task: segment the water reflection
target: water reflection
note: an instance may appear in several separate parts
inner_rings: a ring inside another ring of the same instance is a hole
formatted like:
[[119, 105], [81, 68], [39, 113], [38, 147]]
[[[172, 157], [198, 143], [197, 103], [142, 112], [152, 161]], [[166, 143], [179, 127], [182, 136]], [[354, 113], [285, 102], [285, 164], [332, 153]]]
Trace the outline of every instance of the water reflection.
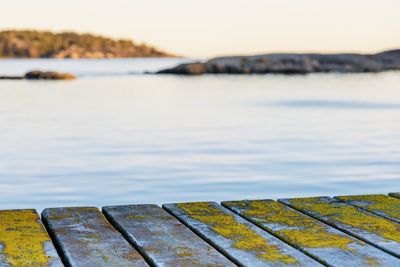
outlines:
[[295, 100], [291, 101], [285, 101], [273, 103], [267, 103], [266, 106], [277, 106], [297, 108], [312, 108], [325, 109], [323, 108], [332, 109], [400, 109], [400, 103], [389, 103], [369, 102], [347, 101], [340, 101], [318, 100]]

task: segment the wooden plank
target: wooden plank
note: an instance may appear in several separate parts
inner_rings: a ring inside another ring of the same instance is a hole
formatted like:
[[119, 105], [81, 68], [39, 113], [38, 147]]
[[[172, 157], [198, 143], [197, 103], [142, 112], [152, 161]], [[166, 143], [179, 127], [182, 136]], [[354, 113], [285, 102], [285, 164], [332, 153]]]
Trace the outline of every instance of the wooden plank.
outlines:
[[400, 257], [400, 225], [397, 223], [386, 219], [361, 209], [339, 201], [329, 197], [316, 197], [312, 198], [304, 198], [284, 199], [278, 200], [313, 217], [356, 237], [389, 253], [398, 257]]
[[258, 200], [252, 201], [247, 200], [243, 201], [235, 201], [223, 202], [222, 205], [230, 209], [258, 226], [290, 244], [312, 257], [327, 265], [340, 267], [351, 266], [400, 266], [400, 261], [399, 259], [325, 224], [293, 209], [281, 203], [271, 200]]
[[8, 267], [11, 266], [25, 267], [32, 266], [63, 266], [63, 265], [38, 215], [35, 210], [4, 210], [0, 212], [0, 266]]
[[400, 199], [400, 193], [389, 193], [389, 196], [393, 197], [398, 198]]
[[103, 212], [109, 220], [134, 246], [138, 248], [147, 260], [154, 266], [215, 266], [236, 266], [224, 256], [196, 235], [179, 221], [157, 205], [131, 205], [129, 206], [118, 206], [104, 207]]
[[119, 232], [112, 227], [101, 212], [97, 208], [91, 207], [82, 207], [78, 208], [59, 208], [45, 209], [42, 214], [43, 220], [54, 240], [67, 266], [80, 267], [94, 266], [98, 267], [105, 266], [148, 266], [144, 260], [140, 255], [123, 237]]
[[214, 202], [202, 202], [198, 203], [189, 203], [171, 204], [163, 205], [164, 208], [180, 220], [187, 226], [229, 258], [240, 266], [248, 266], [252, 267], [263, 266], [319, 266], [320, 264], [314, 260], [278, 239], [237, 215]]
[[339, 200], [347, 203], [351, 205], [359, 207], [382, 217], [389, 219], [398, 223], [400, 223], [400, 199], [399, 199], [381, 194], [377, 195], [369, 195], [347, 196], [340, 196], [334, 197]]

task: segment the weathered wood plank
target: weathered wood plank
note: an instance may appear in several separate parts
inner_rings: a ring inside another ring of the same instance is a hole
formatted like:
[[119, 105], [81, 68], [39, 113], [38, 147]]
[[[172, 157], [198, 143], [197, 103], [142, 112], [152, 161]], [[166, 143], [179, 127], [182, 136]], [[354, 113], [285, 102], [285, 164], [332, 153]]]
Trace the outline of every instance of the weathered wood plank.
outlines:
[[61, 208], [45, 209], [42, 214], [43, 220], [54, 240], [67, 266], [80, 267], [94, 266], [98, 267], [102, 266], [106, 267], [113, 266], [148, 266], [147, 264], [137, 251], [127, 242], [119, 232], [112, 227], [101, 212], [97, 208], [89, 207], [82, 207], [78, 208]]
[[4, 210], [0, 212], [0, 266], [8, 267], [11, 266], [21, 267], [40, 266], [63, 266], [61, 261], [36, 211], [34, 210]]
[[169, 204], [163, 205], [164, 208], [175, 216], [196, 233], [222, 252], [226, 256], [239, 265], [252, 267], [261, 266], [319, 266], [320, 264], [314, 260], [254, 225], [245, 220], [232, 212], [213, 202], [202, 202], [200, 203], [191, 203]]
[[389, 193], [389, 196], [393, 197], [398, 198], [400, 199], [400, 193]]
[[389, 253], [400, 257], [400, 225], [397, 223], [386, 219], [359, 208], [339, 201], [329, 197], [316, 197], [312, 198], [302, 198], [284, 199], [278, 200], [313, 217], [356, 237]]
[[346, 196], [340, 196], [334, 197], [339, 200], [347, 203], [351, 205], [359, 207], [380, 216], [394, 221], [400, 223], [400, 199], [399, 199], [381, 194], [377, 195], [368, 195]]
[[400, 266], [400, 260], [397, 258], [342, 232], [276, 201], [270, 200], [257, 200], [253, 201], [245, 200], [243, 201], [235, 201], [223, 202], [222, 205], [230, 209], [258, 226], [290, 244], [307, 254], [325, 264], [339, 267], [352, 266], [356, 267], [361, 266]]
[[109, 220], [133, 245], [139, 249], [149, 262], [156, 266], [211, 266], [215, 267], [220, 266], [237, 266], [195, 234], [179, 221], [157, 205], [132, 205], [130, 206], [118, 206], [104, 207], [103, 212]]

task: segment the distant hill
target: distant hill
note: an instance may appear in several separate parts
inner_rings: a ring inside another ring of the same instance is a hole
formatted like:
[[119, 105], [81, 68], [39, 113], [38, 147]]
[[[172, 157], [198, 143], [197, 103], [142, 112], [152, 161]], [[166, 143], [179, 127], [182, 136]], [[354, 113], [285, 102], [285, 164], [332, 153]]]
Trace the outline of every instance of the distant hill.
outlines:
[[142, 57], [171, 57], [172, 55], [159, 50], [154, 47], [143, 44], [137, 44], [130, 40], [115, 40], [105, 37], [88, 34], [79, 34], [71, 32], [56, 33], [41, 31], [21, 31], [12, 30], [8, 31], [0, 31], [0, 58], [119, 58]]

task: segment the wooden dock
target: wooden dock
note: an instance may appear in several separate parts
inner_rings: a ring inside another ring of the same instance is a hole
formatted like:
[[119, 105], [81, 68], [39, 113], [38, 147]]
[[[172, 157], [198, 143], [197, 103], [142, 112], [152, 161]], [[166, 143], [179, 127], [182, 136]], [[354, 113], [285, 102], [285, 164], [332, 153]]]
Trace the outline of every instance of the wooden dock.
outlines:
[[253, 200], [227, 201], [220, 204], [213, 202], [180, 203], [166, 204], [161, 207], [156, 205], [132, 205], [103, 207], [101, 211], [95, 207], [48, 208], [43, 211], [40, 217], [35, 210], [0, 210], [0, 266], [10, 267], [53, 266], [93, 267], [156, 266], [186, 267], [193, 266], [252, 266], [400, 266], [400, 192], [387, 195], [368, 195], [329, 197], [298, 198], [273, 200]]

